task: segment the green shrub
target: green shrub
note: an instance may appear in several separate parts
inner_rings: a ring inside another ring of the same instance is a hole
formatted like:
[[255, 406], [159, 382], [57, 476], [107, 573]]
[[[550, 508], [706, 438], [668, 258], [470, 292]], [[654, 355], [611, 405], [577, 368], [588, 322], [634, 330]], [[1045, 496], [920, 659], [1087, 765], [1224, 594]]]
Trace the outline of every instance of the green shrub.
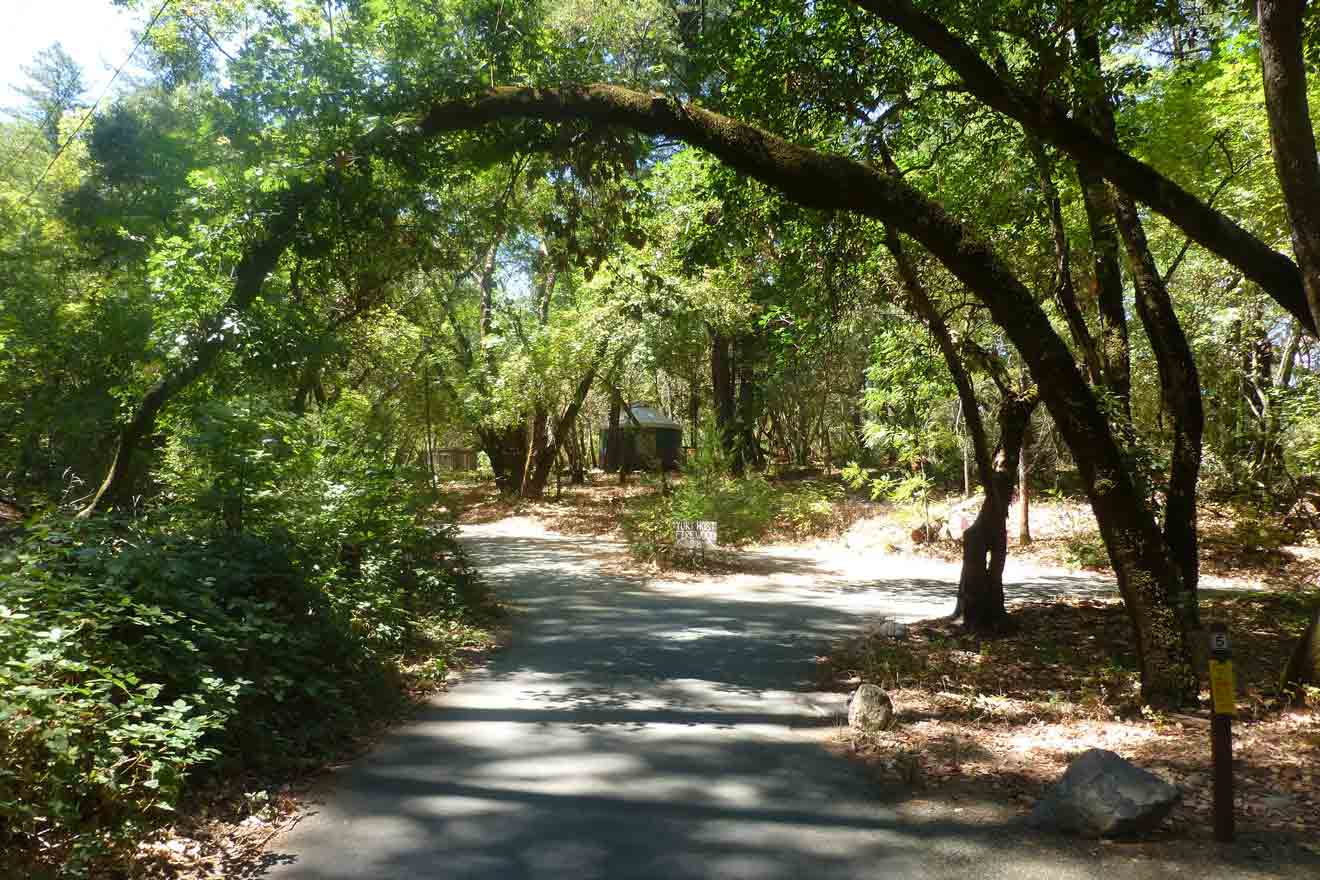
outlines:
[[280, 548], [246, 536], [187, 537], [136, 527], [111, 528], [50, 517], [31, 525], [7, 547], [0, 562], [0, 822], [6, 848], [41, 848], [73, 871], [128, 845], [174, 808], [190, 770], [231, 758], [252, 766], [298, 756], [354, 714], [364, 701], [346, 691], [381, 693], [380, 687], [360, 688], [385, 672], [360, 646], [345, 621]]
[[807, 482], [776, 488], [761, 475], [731, 476], [727, 457], [718, 440], [718, 432], [709, 424], [703, 433], [704, 441], [684, 468], [683, 477], [668, 495], [657, 493], [632, 500], [621, 521], [624, 534], [634, 555], [646, 560], [670, 557], [675, 539], [675, 523], [682, 521], [712, 521], [717, 523], [721, 546], [740, 547], [763, 537], [775, 529], [800, 538], [832, 530], [839, 521], [837, 506], [844, 498], [843, 486], [820, 482]]
[[838, 484], [819, 482], [805, 482], [783, 488], [776, 494], [775, 503], [777, 511], [775, 521], [779, 528], [796, 538], [806, 538], [836, 531], [842, 523], [838, 507], [845, 499], [844, 487]]
[[1075, 568], [1104, 570], [1111, 565], [1107, 550], [1100, 536], [1092, 531], [1072, 534], [1066, 538], [1064, 544], [1066, 554], [1069, 564]]
[[382, 465], [362, 452], [354, 423], [341, 415], [294, 415], [268, 404], [211, 401], [201, 405], [170, 441], [161, 478], [173, 506], [166, 512], [177, 529], [207, 528], [237, 531], [296, 549], [295, 564], [364, 640], [378, 650], [399, 651], [418, 634], [421, 616], [460, 614], [474, 598], [463, 590], [474, 578], [456, 544], [457, 528], [452, 522], [433, 523], [419, 513], [427, 476], [420, 471]]
[[621, 518], [621, 529], [633, 555], [644, 561], [666, 558], [673, 548], [675, 537], [673, 502], [672, 497], [658, 493], [631, 499]]
[[353, 479], [327, 484], [318, 502], [311, 479], [290, 494], [303, 519], [275, 504], [236, 531], [191, 509], [161, 508], [148, 522], [74, 521], [51, 515], [28, 524], [0, 544], [0, 847], [74, 874], [128, 852], [133, 843], [168, 819], [191, 777], [312, 767], [362, 725], [363, 717], [386, 714], [403, 698], [396, 660], [463, 615], [474, 598], [473, 578], [448, 526], [420, 527], [402, 491], [382, 473]]

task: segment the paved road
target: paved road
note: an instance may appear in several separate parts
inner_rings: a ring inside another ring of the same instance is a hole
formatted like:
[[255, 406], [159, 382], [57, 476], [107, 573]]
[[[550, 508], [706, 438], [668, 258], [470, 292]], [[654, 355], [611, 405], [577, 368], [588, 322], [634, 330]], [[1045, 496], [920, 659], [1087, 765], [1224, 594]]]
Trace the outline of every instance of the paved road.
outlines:
[[[1031, 838], [1011, 823], [959, 820], [954, 812], [926, 819], [902, 811], [858, 766], [821, 748], [821, 735], [845, 709], [841, 696], [811, 693], [813, 658], [827, 640], [856, 628], [864, 615], [888, 612], [911, 619], [947, 609], [954, 588], [948, 565], [917, 573], [875, 572], [868, 582], [834, 570], [815, 569], [809, 556], [767, 558], [767, 574], [708, 583], [658, 583], [601, 571], [593, 541], [542, 535], [522, 521], [465, 528], [465, 540], [497, 590], [517, 606], [512, 645], [388, 736], [370, 755], [335, 776], [315, 812], [271, 849], [276, 878], [573, 878], [759, 878], [1164, 877], [1165, 868], [1095, 847]], [[1044, 592], [1069, 585], [1045, 581], [1025, 589]], [[1075, 588], [1109, 589], [1081, 578]]]

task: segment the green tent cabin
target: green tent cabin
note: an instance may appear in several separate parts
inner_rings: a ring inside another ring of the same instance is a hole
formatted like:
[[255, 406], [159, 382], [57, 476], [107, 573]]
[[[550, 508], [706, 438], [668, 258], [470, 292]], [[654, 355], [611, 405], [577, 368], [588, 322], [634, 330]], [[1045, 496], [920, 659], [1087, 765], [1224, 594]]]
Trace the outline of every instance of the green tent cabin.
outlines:
[[631, 405], [621, 414], [617, 449], [612, 446], [609, 427], [601, 430], [602, 467], [606, 472], [617, 472], [621, 465], [630, 470], [654, 469], [661, 466], [667, 469], [677, 469], [682, 457], [682, 427], [649, 405], [637, 403]]

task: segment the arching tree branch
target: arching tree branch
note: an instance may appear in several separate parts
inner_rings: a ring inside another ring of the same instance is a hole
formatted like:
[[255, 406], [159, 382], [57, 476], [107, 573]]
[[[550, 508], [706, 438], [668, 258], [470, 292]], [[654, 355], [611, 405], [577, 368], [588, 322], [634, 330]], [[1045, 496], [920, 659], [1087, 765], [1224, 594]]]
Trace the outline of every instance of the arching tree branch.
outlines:
[[970, 93], [988, 106], [1022, 124], [1029, 132], [1061, 149], [1080, 166], [1100, 175], [1181, 228], [1188, 236], [1243, 272], [1316, 335], [1317, 325], [1304, 292], [1302, 275], [1295, 263], [1162, 174], [1106, 140], [1070, 115], [1067, 107], [1049, 95], [1028, 94], [1009, 81], [984, 60], [976, 49], [908, 0], [852, 0], [937, 55], [957, 73]]

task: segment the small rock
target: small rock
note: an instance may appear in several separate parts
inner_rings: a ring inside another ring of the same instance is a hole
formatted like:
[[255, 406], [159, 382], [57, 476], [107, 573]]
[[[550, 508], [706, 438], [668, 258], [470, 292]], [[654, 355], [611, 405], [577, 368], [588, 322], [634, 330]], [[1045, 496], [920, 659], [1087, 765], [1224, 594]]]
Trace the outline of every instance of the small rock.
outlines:
[[1151, 830], [1159, 825], [1181, 798], [1180, 790], [1151, 773], [1132, 764], [1113, 752], [1100, 749], [1090, 749], [1073, 761], [1063, 776], [1034, 808], [1027, 821], [1030, 826], [1094, 837], [1127, 835]]
[[927, 536], [925, 528], [921, 527], [912, 530], [910, 534], [910, 539], [914, 545], [919, 545], [925, 543]]
[[909, 630], [908, 625], [904, 623], [890, 620], [886, 620], [877, 626], [874, 630], [875, 635], [883, 638], [896, 639], [900, 640], [907, 638]]
[[1293, 798], [1286, 795], [1277, 794], [1264, 797], [1261, 802], [1262, 807], [1269, 811], [1280, 812], [1285, 811], [1294, 806]]
[[862, 684], [851, 695], [848, 705], [848, 719], [850, 727], [860, 730], [880, 730], [887, 729], [893, 721], [894, 713], [892, 701], [884, 690], [874, 684]]

